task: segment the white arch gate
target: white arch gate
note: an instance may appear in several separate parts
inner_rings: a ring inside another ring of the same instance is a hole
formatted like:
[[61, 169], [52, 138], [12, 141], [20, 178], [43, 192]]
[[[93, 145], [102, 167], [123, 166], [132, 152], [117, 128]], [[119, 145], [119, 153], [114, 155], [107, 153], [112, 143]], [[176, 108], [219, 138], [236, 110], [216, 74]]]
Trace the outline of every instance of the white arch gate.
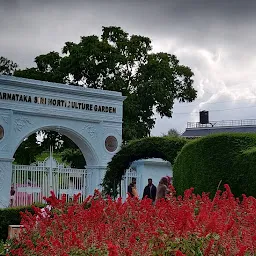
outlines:
[[12, 164], [14, 153], [25, 138], [39, 130], [51, 130], [56, 131], [70, 138], [80, 149], [90, 170], [91, 180], [91, 185], [89, 193], [91, 194], [95, 188], [99, 188], [105, 173], [107, 164], [118, 150], [122, 141], [123, 96], [119, 92], [91, 89], [80, 87], [39, 81], [7, 76], [0, 76], [0, 208], [8, 207], [10, 199], [10, 192], [12, 173]]

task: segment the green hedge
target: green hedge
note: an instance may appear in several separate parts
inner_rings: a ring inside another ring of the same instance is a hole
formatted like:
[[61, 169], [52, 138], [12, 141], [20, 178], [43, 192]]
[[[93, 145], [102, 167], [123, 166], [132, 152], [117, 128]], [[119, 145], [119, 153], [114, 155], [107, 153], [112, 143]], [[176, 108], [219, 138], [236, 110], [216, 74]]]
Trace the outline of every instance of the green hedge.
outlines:
[[252, 195], [256, 197], [256, 147], [253, 147], [243, 151], [239, 155], [236, 160], [236, 166], [241, 172], [239, 173], [237, 178], [240, 189], [247, 195]]
[[178, 194], [182, 194], [187, 188], [194, 187], [195, 193], [210, 192], [213, 197], [220, 181], [222, 181], [221, 189], [225, 183], [229, 184], [233, 193], [237, 196], [243, 194], [256, 196], [255, 182], [256, 182], [255, 168], [256, 158], [256, 149], [253, 147], [256, 146], [256, 134], [229, 134], [227, 133], [208, 136], [192, 141], [183, 147], [176, 160], [174, 166], [174, 185]]
[[[0, 242], [1, 240], [5, 241], [7, 239], [8, 235], [8, 226], [11, 225], [19, 225], [21, 220], [21, 218], [20, 213], [26, 211], [33, 212], [31, 205], [26, 207], [8, 208], [6, 208], [0, 209]], [[37, 207], [45, 207], [42, 205], [37, 205]]]
[[103, 185], [107, 193], [109, 193], [111, 189], [115, 192], [117, 186], [121, 179], [126, 169], [128, 169], [130, 165], [133, 161], [141, 159], [156, 158], [161, 158], [170, 162], [173, 164], [177, 154], [186, 143], [187, 142], [184, 138], [162, 137], [148, 137], [141, 139], [132, 141], [128, 144], [123, 146], [119, 152], [113, 157], [111, 161], [108, 165], [108, 169], [104, 178]]

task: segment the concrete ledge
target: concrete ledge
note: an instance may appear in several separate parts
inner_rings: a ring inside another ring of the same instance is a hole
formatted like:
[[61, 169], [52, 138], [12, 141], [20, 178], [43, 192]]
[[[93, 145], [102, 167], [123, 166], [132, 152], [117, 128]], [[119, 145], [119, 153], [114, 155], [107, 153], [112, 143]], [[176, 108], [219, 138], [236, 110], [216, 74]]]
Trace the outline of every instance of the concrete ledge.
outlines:
[[8, 239], [18, 238], [19, 235], [21, 230], [24, 226], [22, 225], [9, 225], [8, 228]]

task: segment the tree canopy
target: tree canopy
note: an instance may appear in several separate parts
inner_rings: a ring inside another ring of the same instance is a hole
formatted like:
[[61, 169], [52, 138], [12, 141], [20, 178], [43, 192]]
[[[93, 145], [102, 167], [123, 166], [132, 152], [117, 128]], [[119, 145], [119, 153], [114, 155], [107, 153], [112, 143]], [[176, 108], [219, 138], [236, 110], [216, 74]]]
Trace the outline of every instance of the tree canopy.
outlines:
[[7, 57], [0, 56], [0, 75], [12, 75], [14, 73], [18, 66], [16, 63], [6, 58]]
[[175, 129], [169, 129], [167, 133], [168, 134], [162, 134], [164, 138], [165, 137], [180, 137], [181, 136], [179, 132]]
[[52, 51], [46, 54], [40, 55], [35, 58], [36, 68], [31, 68], [16, 71], [15, 76], [47, 81], [65, 83], [99, 89], [118, 91], [127, 97], [124, 103], [123, 138], [124, 141], [148, 136], [155, 123], [154, 110], [162, 117], [166, 116], [171, 118], [173, 105], [175, 100], [183, 102], [187, 101], [190, 102], [194, 100], [197, 94], [193, 86], [193, 73], [189, 67], [180, 64], [176, 56], [171, 54], [162, 52], [156, 53], [152, 52], [152, 45], [151, 40], [147, 37], [136, 35], [130, 35], [119, 27], [112, 27], [103, 27], [101, 36], [92, 35], [81, 37], [80, 43], [68, 42], [65, 43], [61, 53]]
[[[162, 117], [171, 117], [173, 106], [175, 100], [182, 102], [186, 101], [190, 102], [195, 99], [197, 94], [193, 86], [193, 73], [190, 68], [181, 64], [175, 55], [162, 52], [153, 52], [152, 44], [150, 38], [139, 35], [130, 35], [121, 28], [112, 26], [110, 27], [103, 27], [101, 36], [92, 35], [88, 36], [82, 36], [80, 42], [76, 43], [72, 42], [67, 42], [64, 44], [61, 52], [52, 51], [48, 53], [40, 55], [35, 58], [36, 67], [17, 70], [18, 65], [12, 61], [2, 57], [0, 59], [0, 74], [14, 75], [20, 77], [32, 79], [70, 84], [77, 86], [81, 86], [122, 92], [126, 99], [124, 102], [123, 119], [123, 141], [126, 143], [131, 140], [146, 137], [150, 134], [150, 130], [155, 126], [155, 115], [156, 111]], [[52, 131], [42, 131], [41, 136], [44, 140], [39, 145], [36, 134], [26, 140], [16, 152], [15, 157], [18, 162], [28, 164], [34, 161], [35, 157], [43, 151], [48, 150], [50, 145], [55, 147], [56, 151], [63, 152], [63, 158], [71, 163], [73, 167], [81, 168], [86, 164], [81, 152], [68, 138]], [[29, 157], [24, 157], [28, 150], [32, 150], [33, 147], [33, 154]]]

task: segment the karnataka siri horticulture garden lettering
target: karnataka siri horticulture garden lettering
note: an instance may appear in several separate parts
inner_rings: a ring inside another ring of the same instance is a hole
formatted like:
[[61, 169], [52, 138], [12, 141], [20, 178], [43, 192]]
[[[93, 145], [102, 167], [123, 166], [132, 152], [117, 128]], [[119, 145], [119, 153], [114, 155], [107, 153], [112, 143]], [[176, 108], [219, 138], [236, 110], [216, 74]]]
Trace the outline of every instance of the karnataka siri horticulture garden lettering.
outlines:
[[225, 192], [218, 191], [212, 200], [207, 194], [195, 195], [192, 188], [184, 192], [184, 196], [175, 196], [174, 188], [172, 193], [167, 200], [157, 201], [155, 205], [148, 199], [141, 200], [129, 198], [123, 203], [121, 199], [115, 200], [109, 198], [104, 200], [99, 193], [94, 197], [89, 197], [82, 205], [77, 201], [79, 194], [72, 202], [66, 203], [65, 197], [59, 200], [54, 196], [50, 199], [54, 208], [52, 212], [48, 212], [47, 218], [40, 215], [40, 209], [34, 209], [37, 214], [23, 213], [22, 220], [24, 228], [20, 235], [19, 239], [12, 241], [9, 255], [39, 255], [65, 256], [92, 255], [107, 255], [111, 256], [124, 255], [227, 255], [256, 255], [256, 201], [254, 197], [243, 196], [241, 200], [234, 198], [228, 185], [225, 185]]

